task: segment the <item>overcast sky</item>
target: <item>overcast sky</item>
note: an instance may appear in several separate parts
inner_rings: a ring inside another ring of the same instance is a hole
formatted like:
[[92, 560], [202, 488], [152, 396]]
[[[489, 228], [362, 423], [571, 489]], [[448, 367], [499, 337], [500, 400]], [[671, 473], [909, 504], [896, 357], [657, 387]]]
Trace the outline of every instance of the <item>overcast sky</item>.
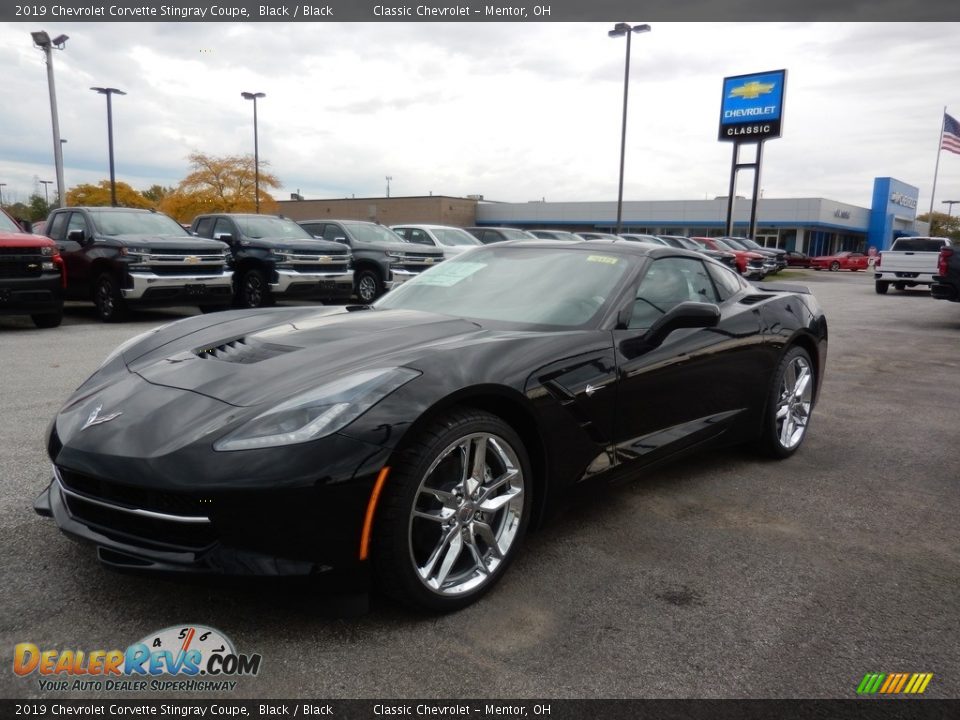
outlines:
[[[298, 190], [307, 198], [382, 196], [390, 174], [392, 196], [483, 194], [487, 200], [520, 201], [616, 200], [620, 138], [625, 40], [606, 37], [611, 23], [393, 23], [371, 24], [60, 23], [0, 24], [0, 62], [4, 101], [0, 110], [0, 172], [4, 201], [25, 200], [43, 180], [55, 180], [49, 100], [43, 54], [31, 44], [32, 29], [71, 36], [54, 58], [67, 187], [108, 178], [105, 99], [88, 88], [112, 85], [129, 93], [113, 99], [116, 177], [141, 190], [153, 184], [174, 185], [189, 172], [186, 157], [192, 150], [221, 155], [253, 152], [252, 104], [239, 96], [242, 91], [267, 93], [259, 103], [260, 154], [283, 184], [279, 200]], [[723, 76], [787, 68], [784, 138], [766, 143], [762, 181], [764, 197], [825, 197], [869, 207], [874, 176], [892, 176], [920, 188], [919, 213], [928, 210], [943, 107], [960, 119], [960, 23], [784, 24], [730, 24], [654, 23], [651, 33], [633, 36], [624, 200], [701, 199], [726, 194], [732, 146], [716, 139]], [[960, 198], [960, 155], [943, 152], [936, 201]], [[737, 192], [750, 194], [751, 176], [743, 172]]]

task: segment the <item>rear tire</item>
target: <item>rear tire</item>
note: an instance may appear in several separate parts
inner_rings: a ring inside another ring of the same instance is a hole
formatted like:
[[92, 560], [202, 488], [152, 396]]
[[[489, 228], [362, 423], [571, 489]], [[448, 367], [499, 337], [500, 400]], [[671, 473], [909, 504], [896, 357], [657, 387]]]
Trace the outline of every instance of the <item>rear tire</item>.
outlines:
[[499, 417], [477, 410], [467, 409], [454, 411], [425, 430], [395, 458], [379, 504], [373, 541], [373, 560], [377, 582], [383, 592], [416, 609], [440, 612], [458, 610], [476, 601], [499, 581], [520, 548], [530, 516], [532, 479], [529, 460], [519, 435]]
[[889, 287], [890, 282], [882, 281], [875, 281], [875, 290], [877, 294], [887, 294]]
[[816, 377], [813, 364], [807, 351], [798, 346], [793, 346], [786, 352], [773, 375], [767, 401], [767, 409], [763, 422], [762, 433], [758, 446], [761, 453], [774, 458], [783, 459], [793, 454], [801, 445], [806, 435], [814, 404], [813, 399], [816, 386]]
[[128, 316], [128, 309], [120, 291], [119, 283], [111, 273], [103, 273], [98, 278], [94, 287], [94, 302], [96, 306], [98, 315], [103, 322], [111, 323], [123, 321]]
[[837, 261], [833, 261], [830, 266], [830, 271], [835, 272], [839, 271], [841, 266], [839, 262]]

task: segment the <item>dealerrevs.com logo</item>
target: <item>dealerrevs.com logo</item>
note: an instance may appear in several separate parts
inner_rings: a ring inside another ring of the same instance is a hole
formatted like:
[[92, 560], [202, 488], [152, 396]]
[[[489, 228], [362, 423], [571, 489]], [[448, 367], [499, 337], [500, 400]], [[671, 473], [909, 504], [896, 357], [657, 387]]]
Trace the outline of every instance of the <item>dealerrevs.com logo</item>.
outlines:
[[13, 671], [20, 677], [36, 676], [40, 691], [234, 691], [238, 683], [234, 678], [245, 676], [255, 676], [259, 673], [262, 660], [261, 654], [242, 654], [237, 652], [232, 642], [220, 631], [200, 625], [171, 626], [148, 636], [122, 650], [42, 649], [34, 643], [18, 643], [14, 649]]

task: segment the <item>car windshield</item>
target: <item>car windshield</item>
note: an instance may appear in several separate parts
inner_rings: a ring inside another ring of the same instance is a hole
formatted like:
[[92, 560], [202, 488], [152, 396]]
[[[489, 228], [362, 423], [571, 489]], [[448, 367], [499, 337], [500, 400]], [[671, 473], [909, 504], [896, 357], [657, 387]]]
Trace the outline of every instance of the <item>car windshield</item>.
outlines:
[[266, 216], [241, 216], [234, 219], [243, 235], [252, 238], [312, 239], [314, 238], [303, 228], [292, 220], [282, 218]]
[[733, 238], [726, 237], [721, 241], [726, 245], [738, 250], [749, 250], [749, 248], [741, 242]]
[[377, 309], [399, 309], [423, 311], [479, 320], [501, 321], [525, 325], [573, 328], [596, 322], [635, 262], [632, 257], [600, 251], [536, 247], [509, 247], [488, 245], [448, 260], [404, 283], [376, 303]]
[[391, 230], [383, 226], [370, 223], [356, 222], [357, 223], [345, 222], [343, 224], [357, 241], [364, 243], [405, 243], [409, 242]]
[[742, 251], [742, 248], [733, 247], [734, 245], [718, 238], [711, 239], [718, 249], [722, 250], [726, 250], [734, 252]]
[[11, 233], [21, 233], [24, 231], [10, 218], [4, 212], [0, 211], [0, 231]]
[[100, 234], [109, 236], [130, 235], [144, 235], [182, 237], [188, 235], [179, 224], [168, 216], [159, 213], [141, 212], [108, 211], [90, 210], [88, 212]]
[[431, 228], [431, 231], [440, 243], [446, 246], [478, 246], [483, 244], [479, 240], [469, 233], [464, 230], [457, 228]]
[[508, 240], [529, 240], [532, 236], [525, 231], [517, 229], [505, 228], [498, 228], [499, 231], [503, 233], [504, 237]]

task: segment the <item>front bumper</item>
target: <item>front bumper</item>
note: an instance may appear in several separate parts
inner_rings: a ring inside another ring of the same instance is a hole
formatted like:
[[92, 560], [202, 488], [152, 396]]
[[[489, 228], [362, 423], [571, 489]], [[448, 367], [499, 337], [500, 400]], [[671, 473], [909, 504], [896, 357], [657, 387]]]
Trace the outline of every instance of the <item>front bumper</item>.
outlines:
[[158, 275], [152, 273], [135, 271], [129, 273], [131, 287], [122, 289], [123, 299], [130, 301], [154, 301], [201, 300], [214, 301], [219, 300], [228, 301], [232, 294], [232, 270], [215, 275], [204, 274]]
[[281, 295], [285, 294], [303, 296], [330, 297], [349, 297], [353, 291], [353, 271], [341, 272], [301, 272], [280, 269], [276, 271], [275, 281], [270, 283], [271, 291], [275, 294]]
[[49, 273], [38, 277], [18, 278], [3, 278], [0, 282], [0, 314], [35, 314], [57, 312], [61, 311], [63, 303], [63, 294], [61, 277], [59, 273]]

